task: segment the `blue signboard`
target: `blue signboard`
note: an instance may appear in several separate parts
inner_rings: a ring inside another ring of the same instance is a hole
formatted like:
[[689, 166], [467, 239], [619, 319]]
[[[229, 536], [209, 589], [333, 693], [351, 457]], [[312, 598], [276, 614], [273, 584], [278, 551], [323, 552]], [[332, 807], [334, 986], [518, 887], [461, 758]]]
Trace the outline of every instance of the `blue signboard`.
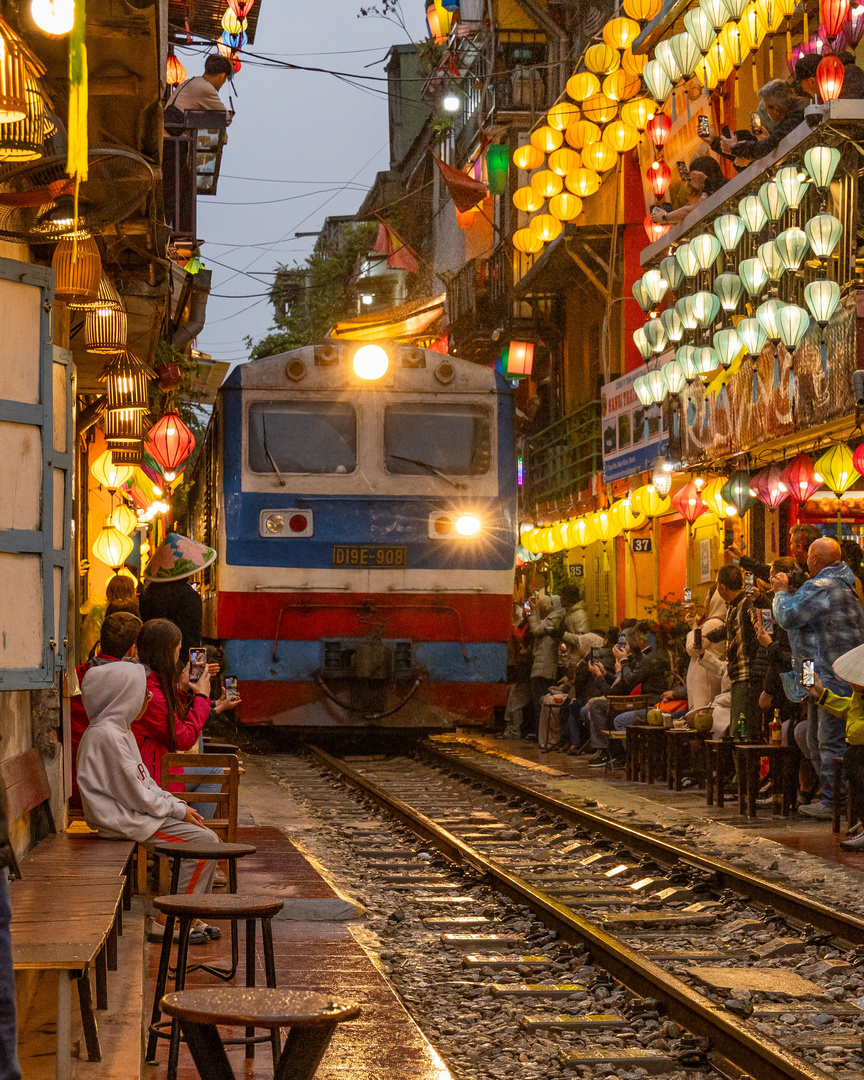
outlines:
[[646, 372], [644, 366], [603, 386], [601, 393], [601, 415], [603, 446], [603, 473], [606, 482], [628, 477], [635, 473], [649, 470], [658, 456], [665, 453], [668, 443], [668, 432], [664, 430], [661, 410], [657, 405], [646, 408], [640, 403], [633, 388], [636, 378]]

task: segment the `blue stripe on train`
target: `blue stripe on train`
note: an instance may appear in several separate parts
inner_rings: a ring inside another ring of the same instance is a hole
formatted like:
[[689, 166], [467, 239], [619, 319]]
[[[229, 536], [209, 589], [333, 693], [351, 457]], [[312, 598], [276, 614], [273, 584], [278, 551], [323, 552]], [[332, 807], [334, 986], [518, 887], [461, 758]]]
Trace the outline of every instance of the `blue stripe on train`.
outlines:
[[[279, 641], [277, 648], [278, 661], [273, 661], [273, 643], [265, 640], [229, 640], [225, 646], [228, 669], [237, 675], [241, 681], [309, 681], [313, 672], [323, 669], [323, 644], [318, 641]], [[507, 646], [502, 643], [466, 643], [467, 663], [460, 642], [417, 642], [414, 647], [414, 663], [427, 672], [430, 682], [498, 682], [506, 678]]]

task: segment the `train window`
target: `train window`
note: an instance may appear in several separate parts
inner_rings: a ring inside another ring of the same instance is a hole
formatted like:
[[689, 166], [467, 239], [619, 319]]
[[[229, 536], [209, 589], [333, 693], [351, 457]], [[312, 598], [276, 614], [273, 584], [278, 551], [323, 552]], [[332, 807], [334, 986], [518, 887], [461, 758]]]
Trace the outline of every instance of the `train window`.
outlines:
[[442, 473], [448, 476], [482, 475], [489, 471], [491, 455], [490, 416], [488, 409], [479, 405], [418, 403], [388, 406], [385, 411], [384, 444], [386, 469], [392, 474], [415, 475]]
[[351, 474], [356, 468], [357, 423], [354, 406], [340, 402], [255, 402], [250, 407], [248, 424], [249, 466], [252, 471], [260, 473], [313, 474]]

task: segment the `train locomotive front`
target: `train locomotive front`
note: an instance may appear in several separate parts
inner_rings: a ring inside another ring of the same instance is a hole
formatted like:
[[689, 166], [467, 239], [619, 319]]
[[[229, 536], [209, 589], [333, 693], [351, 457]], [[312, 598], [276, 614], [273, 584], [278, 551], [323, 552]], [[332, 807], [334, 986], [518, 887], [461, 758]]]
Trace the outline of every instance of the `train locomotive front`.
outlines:
[[219, 394], [190, 498], [193, 535], [216, 546], [221, 557], [202, 582], [206, 636], [224, 644], [229, 669], [241, 679], [242, 722], [311, 730], [325, 728], [440, 728], [489, 720], [492, 706], [504, 703], [516, 534], [516, 482], [512, 390], [494, 370], [429, 350], [388, 343], [330, 342], [243, 364], [230, 375]]

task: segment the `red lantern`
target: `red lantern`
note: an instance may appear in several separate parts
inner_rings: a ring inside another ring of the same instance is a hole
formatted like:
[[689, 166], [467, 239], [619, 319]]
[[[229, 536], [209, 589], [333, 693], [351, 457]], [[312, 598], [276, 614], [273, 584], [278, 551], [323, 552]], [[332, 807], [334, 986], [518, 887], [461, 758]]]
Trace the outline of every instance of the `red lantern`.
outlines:
[[844, 65], [836, 55], [827, 55], [820, 60], [817, 68], [816, 77], [819, 94], [823, 102], [839, 99], [843, 84], [845, 73]]
[[656, 197], [660, 198], [665, 194], [669, 187], [671, 180], [671, 171], [669, 167], [665, 162], [655, 160], [646, 172], [646, 177]]
[[799, 504], [806, 503], [821, 486], [820, 482], [815, 479], [815, 470], [812, 462], [808, 455], [801, 453], [790, 462], [783, 471], [782, 477], [789, 490], [790, 497]]
[[851, 0], [820, 0], [820, 17], [828, 37], [833, 38], [839, 34], [844, 23], [850, 15]]
[[533, 368], [534, 342], [510, 341], [507, 368], [507, 376], [521, 376], [526, 377], [531, 375]]
[[672, 123], [671, 119], [668, 115], [661, 113], [656, 113], [648, 122], [646, 129], [649, 138], [654, 146], [658, 149], [662, 148], [671, 133]]
[[775, 508], [779, 507], [790, 495], [790, 489], [784, 478], [783, 472], [778, 465], [770, 465], [760, 471], [751, 481], [751, 492], [768, 507]]
[[853, 451], [853, 464], [856, 470], [864, 476], [864, 448], [864, 442]]
[[178, 58], [172, 53], [167, 57], [166, 74], [166, 81], [169, 86], [176, 86], [186, 81], [187, 77], [187, 72], [185, 68]]
[[234, 14], [239, 19], [244, 19], [249, 13], [254, 5], [255, 0], [227, 0], [228, 5]]
[[699, 490], [694, 482], [690, 482], [679, 490], [672, 498], [672, 504], [676, 511], [691, 525], [698, 517], [707, 512], [708, 508], [702, 499]]
[[151, 428], [145, 450], [161, 468], [166, 481], [174, 480], [178, 467], [188, 458], [195, 446], [195, 437], [176, 412], [168, 412]]
[[652, 221], [650, 214], [644, 218], [643, 226], [650, 243], [654, 243], [664, 236], [671, 229], [670, 225]]

